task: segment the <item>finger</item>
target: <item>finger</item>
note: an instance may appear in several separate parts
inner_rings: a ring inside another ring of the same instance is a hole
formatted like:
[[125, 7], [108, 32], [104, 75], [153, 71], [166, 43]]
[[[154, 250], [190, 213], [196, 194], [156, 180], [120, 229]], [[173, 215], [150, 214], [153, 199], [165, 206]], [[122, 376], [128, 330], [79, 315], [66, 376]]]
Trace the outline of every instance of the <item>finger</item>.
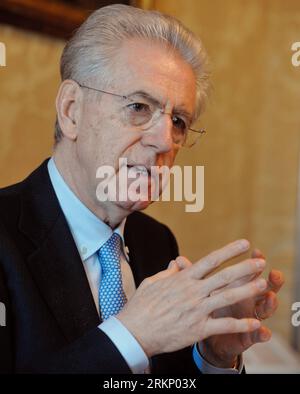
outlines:
[[278, 292], [284, 283], [284, 277], [282, 272], [277, 270], [271, 270], [270, 274], [269, 272], [269, 278], [268, 276], [270, 286], [272, 291], [276, 293]]
[[[265, 256], [260, 249], [256, 248], [252, 251], [251, 256], [253, 258], [260, 258], [264, 260], [266, 260], [266, 257]], [[259, 272], [257, 275], [254, 275], [248, 279], [249, 281], [252, 280], [256, 279], [260, 274]]]
[[170, 266], [165, 270], [159, 272], [151, 277], [152, 278], [155, 280], [157, 280], [169, 277], [170, 276], [177, 272], [179, 272], [179, 269], [176, 263], [175, 262], [170, 265], [172, 266], [168, 265]]
[[198, 261], [190, 268], [189, 272], [193, 278], [200, 279], [211, 272], [216, 268], [226, 261], [245, 252], [249, 249], [250, 245], [248, 241], [243, 239], [241, 240], [235, 241], [229, 244], [224, 247], [213, 252]]
[[258, 320], [250, 318], [238, 319], [228, 317], [224, 318], [215, 318], [217, 319], [209, 318], [206, 327], [207, 337], [209, 336], [227, 334], [238, 333], [251, 332], [260, 328], [261, 324], [262, 323]]
[[175, 261], [176, 261], [176, 263], [180, 270], [184, 270], [183, 269], [191, 267], [193, 265], [191, 261], [189, 261], [186, 257], [182, 256], [178, 256]]
[[252, 252], [251, 255], [252, 258], [261, 258], [265, 260], [266, 258], [263, 254], [260, 249], [255, 248]]
[[158, 280], [164, 279], [169, 277], [180, 271], [175, 261], [174, 260], [170, 262], [167, 269], [159, 272], [156, 274], [152, 276], [146, 278], [141, 284], [143, 286], [156, 282]]
[[204, 289], [207, 295], [213, 291], [221, 288], [228, 285], [233, 282], [247, 276], [261, 273], [265, 267], [266, 263], [265, 260], [259, 259], [248, 259], [233, 266], [228, 267], [205, 279], [204, 285]]
[[269, 273], [268, 280], [268, 285], [266, 289], [262, 294], [258, 296], [256, 300], [258, 301], [263, 300], [265, 299], [265, 295], [270, 291], [272, 291], [276, 293], [278, 292], [284, 283], [284, 277], [282, 272], [281, 271], [273, 270]]
[[216, 310], [221, 308], [227, 306], [234, 304], [250, 297], [254, 297], [265, 289], [267, 285], [267, 283], [265, 279], [260, 278], [246, 284], [240, 287], [227, 289], [216, 294], [206, 298], [204, 302], [204, 307], [205, 305], [206, 310], [209, 314]]
[[242, 348], [240, 349], [240, 353], [244, 352], [245, 351], [252, 346], [257, 343], [266, 342], [271, 339], [272, 333], [267, 327], [261, 325], [261, 327], [249, 333], [244, 334], [244, 336], [242, 333], [241, 342]]
[[269, 341], [271, 339], [272, 335], [272, 333], [270, 329], [265, 326], [261, 326], [260, 328], [256, 330], [251, 333], [251, 342], [250, 346], [256, 343], [260, 343]]
[[176, 267], [176, 261], [175, 260], [171, 260], [169, 264], [167, 269], [170, 269], [174, 267], [175, 265]]
[[256, 305], [256, 310], [257, 316], [258, 316], [262, 319], [266, 319], [272, 316], [276, 310], [278, 306], [278, 300], [276, 295], [274, 292], [270, 291], [265, 296], [265, 298]]

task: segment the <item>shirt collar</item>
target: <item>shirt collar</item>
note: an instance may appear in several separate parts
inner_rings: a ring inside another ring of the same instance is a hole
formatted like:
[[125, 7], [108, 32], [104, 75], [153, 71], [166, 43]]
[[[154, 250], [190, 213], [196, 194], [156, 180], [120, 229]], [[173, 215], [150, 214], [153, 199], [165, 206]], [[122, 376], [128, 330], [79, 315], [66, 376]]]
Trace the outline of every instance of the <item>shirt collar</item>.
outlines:
[[127, 253], [127, 247], [124, 248], [124, 230], [126, 219], [126, 217], [117, 228], [113, 230], [101, 220], [81, 202], [69, 187], [62, 177], [58, 170], [52, 157], [48, 162], [48, 170], [51, 182], [59, 202], [61, 208], [65, 216], [72, 234], [78, 250], [81, 257], [82, 261], [86, 260], [99, 250], [102, 245], [109, 239], [114, 232], [118, 233], [121, 237], [123, 245], [123, 251], [126, 258], [128, 258]]

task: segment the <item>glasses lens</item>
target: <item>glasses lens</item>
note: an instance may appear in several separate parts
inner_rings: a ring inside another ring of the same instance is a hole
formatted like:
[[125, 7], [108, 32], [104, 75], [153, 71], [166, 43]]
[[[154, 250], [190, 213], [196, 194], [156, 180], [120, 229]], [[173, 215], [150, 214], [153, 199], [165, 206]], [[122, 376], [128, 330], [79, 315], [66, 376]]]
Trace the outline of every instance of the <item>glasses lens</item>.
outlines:
[[[144, 130], [154, 124], [159, 119], [161, 115], [166, 113], [159, 107], [154, 105], [143, 98], [131, 98], [124, 108], [124, 112], [127, 123], [133, 126], [139, 127], [140, 126], [146, 126], [141, 128], [145, 129]], [[192, 129], [187, 129], [184, 121], [176, 116], [172, 118], [173, 124], [172, 133], [173, 143], [179, 147], [191, 147], [196, 144], [201, 137], [206, 131], [202, 129], [197, 125], [193, 125]]]
[[126, 117], [129, 124], [135, 126], [141, 126], [146, 124], [152, 119], [153, 113], [153, 109], [151, 105], [147, 103], [137, 99], [138, 100], [133, 100], [125, 107]]
[[173, 142], [177, 145], [182, 146], [184, 145], [188, 134], [186, 130], [181, 130], [173, 126], [172, 133]]
[[196, 131], [190, 130], [188, 131], [187, 136], [183, 145], [185, 147], [189, 148], [195, 145], [201, 138], [205, 133], [205, 130], [203, 129], [198, 130], [200, 131]]

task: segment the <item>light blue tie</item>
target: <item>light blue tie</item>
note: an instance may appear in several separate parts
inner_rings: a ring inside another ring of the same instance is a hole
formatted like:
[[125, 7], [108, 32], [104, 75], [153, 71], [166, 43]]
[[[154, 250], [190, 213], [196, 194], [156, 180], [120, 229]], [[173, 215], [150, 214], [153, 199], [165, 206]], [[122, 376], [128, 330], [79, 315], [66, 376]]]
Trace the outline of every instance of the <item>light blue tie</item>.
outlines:
[[99, 250], [98, 254], [102, 270], [102, 275], [99, 292], [99, 307], [103, 321], [116, 314], [121, 310], [127, 301], [122, 284], [122, 279], [120, 263], [121, 247], [121, 243], [122, 241], [120, 235], [114, 233]]

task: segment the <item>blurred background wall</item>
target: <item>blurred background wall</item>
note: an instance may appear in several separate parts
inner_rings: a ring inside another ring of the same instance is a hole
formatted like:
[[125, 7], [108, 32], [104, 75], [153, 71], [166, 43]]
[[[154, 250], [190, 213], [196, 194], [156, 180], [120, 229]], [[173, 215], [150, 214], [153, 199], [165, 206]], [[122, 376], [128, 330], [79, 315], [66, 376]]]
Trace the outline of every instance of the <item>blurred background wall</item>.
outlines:
[[266, 254], [269, 266], [281, 269], [286, 276], [286, 284], [282, 291], [280, 308], [270, 324], [286, 337], [291, 334], [290, 314], [294, 295], [293, 291], [295, 243], [295, 229], [298, 163], [300, 136], [300, 68], [295, 68], [291, 63], [291, 43], [300, 40], [300, 1], [262, 0], [175, 0], [155, 0], [152, 5], [157, 9], [174, 15], [190, 27], [203, 41], [210, 55], [212, 67], [213, 92], [203, 122], [208, 131], [199, 144], [189, 151], [182, 151], [178, 159], [179, 164], [205, 165], [205, 207], [201, 213], [185, 213], [183, 203], [153, 205], [148, 211], [169, 224], [178, 237], [182, 253], [194, 259], [236, 238], [245, 237]]
[[5, 25], [0, 25], [0, 41], [4, 42], [6, 47], [6, 67], [0, 67], [0, 175], [0, 187], [21, 180], [45, 158], [51, 154], [53, 135], [53, 124], [55, 117], [55, 107], [54, 102], [58, 86], [60, 81], [58, 67], [60, 55], [64, 45], [63, 41]]
[[[208, 130], [198, 146], [179, 153], [177, 165], [205, 165], [205, 207], [200, 213], [185, 213], [184, 203], [173, 203], [159, 202], [149, 208], [148, 213], [169, 225], [177, 237], [182, 253], [194, 261], [212, 250], [238, 238], [244, 237], [250, 240], [253, 246], [259, 247], [268, 258], [269, 267], [280, 268], [286, 276], [286, 283], [281, 295], [281, 304], [275, 317], [271, 319], [269, 326], [288, 341], [291, 336], [291, 304], [296, 301], [294, 294], [294, 270], [296, 215], [300, 113], [300, 68], [293, 67], [291, 60], [291, 44], [300, 40], [300, 4], [298, 0], [155, 0], [137, 2], [140, 6], [159, 10], [174, 15], [201, 37], [211, 59], [214, 89], [202, 123]], [[0, 40], [6, 44], [7, 56], [7, 67], [0, 67], [0, 187], [22, 179], [46, 157], [51, 154], [53, 129], [55, 115], [54, 100], [59, 83], [58, 62], [65, 41], [2, 24], [0, 28]]]

